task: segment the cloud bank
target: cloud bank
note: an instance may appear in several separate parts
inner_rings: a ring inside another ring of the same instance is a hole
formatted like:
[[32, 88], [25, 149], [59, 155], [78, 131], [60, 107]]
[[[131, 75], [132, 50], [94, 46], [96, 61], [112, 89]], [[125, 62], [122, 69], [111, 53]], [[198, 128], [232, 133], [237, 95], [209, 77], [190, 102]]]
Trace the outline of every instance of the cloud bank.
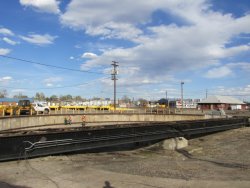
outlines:
[[[62, 24], [71, 28], [80, 30], [84, 30], [86, 34], [107, 38], [116, 39], [128, 40], [134, 43], [133, 47], [123, 48], [119, 47], [117, 48], [104, 50], [102, 54], [85, 62], [82, 66], [84, 70], [102, 66], [106, 66], [113, 60], [119, 61], [121, 69], [126, 66], [131, 67], [135, 66], [139, 69], [128, 74], [125, 82], [132, 82], [150, 83], [153, 78], [156, 82], [167, 81], [174, 74], [181, 72], [200, 70], [207, 70], [206, 74], [207, 78], [218, 78], [225, 77], [231, 74], [232, 70], [224, 67], [220, 68], [213, 67], [226, 62], [222, 61], [226, 58], [234, 57], [242, 53], [246, 53], [250, 51], [249, 44], [232, 45], [228, 47], [235, 36], [250, 33], [250, 14], [245, 14], [244, 16], [236, 18], [231, 14], [224, 14], [213, 10], [208, 2], [204, 0], [194, 0], [188, 1], [182, 0], [134, 1], [129, 0], [121, 1], [111, 0], [105, 3], [101, 0], [93, 1], [88, 0], [84, 1], [76, 0], [72, 0], [65, 11], [60, 18]], [[152, 25], [152, 14], [159, 10], [175, 18], [171, 22], [166, 24]], [[177, 19], [183, 21], [181, 25], [177, 25]], [[215, 76], [217, 72], [222, 76]]]

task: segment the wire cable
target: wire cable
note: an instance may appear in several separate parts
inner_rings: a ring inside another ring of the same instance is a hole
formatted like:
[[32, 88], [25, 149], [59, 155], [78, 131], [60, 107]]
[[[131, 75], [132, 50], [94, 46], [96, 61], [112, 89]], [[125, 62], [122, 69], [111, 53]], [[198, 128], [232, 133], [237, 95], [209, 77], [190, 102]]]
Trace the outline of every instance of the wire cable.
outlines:
[[106, 73], [98, 72], [84, 70], [81, 70], [75, 69], [64, 67], [53, 65], [46, 64], [38, 62], [27, 60], [19, 58], [8, 56], [4, 55], [0, 55], [0, 57], [1, 57], [14, 60], [21, 61], [26, 63], [40, 65], [54, 68], [66, 70], [70, 71], [79, 72], [87, 73], [96, 74], [104, 74]]

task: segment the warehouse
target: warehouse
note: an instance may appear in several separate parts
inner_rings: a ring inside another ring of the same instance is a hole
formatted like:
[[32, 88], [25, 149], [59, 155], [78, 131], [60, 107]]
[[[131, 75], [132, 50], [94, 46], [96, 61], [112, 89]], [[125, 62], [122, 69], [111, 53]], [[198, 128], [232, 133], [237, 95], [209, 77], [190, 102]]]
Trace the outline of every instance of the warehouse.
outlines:
[[243, 102], [235, 98], [227, 96], [210, 96], [198, 103], [198, 109], [203, 110], [217, 110], [221, 109], [226, 110], [245, 110], [246, 108], [246, 104]]

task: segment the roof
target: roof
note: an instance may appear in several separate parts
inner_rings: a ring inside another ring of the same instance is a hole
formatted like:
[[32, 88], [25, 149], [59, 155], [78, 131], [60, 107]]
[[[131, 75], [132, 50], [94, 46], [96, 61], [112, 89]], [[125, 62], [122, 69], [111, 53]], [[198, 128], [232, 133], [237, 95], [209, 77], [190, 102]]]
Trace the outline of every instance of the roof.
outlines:
[[237, 105], [246, 104], [241, 101], [235, 98], [228, 96], [208, 96], [207, 98], [198, 103], [199, 104], [235, 104]]

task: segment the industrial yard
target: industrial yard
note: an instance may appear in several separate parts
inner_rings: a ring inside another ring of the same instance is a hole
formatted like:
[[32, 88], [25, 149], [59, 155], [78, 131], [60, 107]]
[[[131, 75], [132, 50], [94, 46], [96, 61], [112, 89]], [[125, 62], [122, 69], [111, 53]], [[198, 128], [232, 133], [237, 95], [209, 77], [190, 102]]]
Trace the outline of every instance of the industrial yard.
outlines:
[[21, 0], [17, 1], [0, 1], [0, 8], [0, 52], [0, 188], [201, 188], [250, 188], [250, 29], [250, 3], [246, 1], [210, 0], [197, 0], [188, 2], [184, 0], [133, 1], [129, 0], [124, 1], [110, 0], [106, 1], [74, 0]]
[[34, 159], [6, 162], [0, 163], [0, 187], [12, 188], [29, 188], [33, 187], [64, 188], [68, 187], [81, 188], [126, 188], [133, 187], [142, 188], [155, 187], [159, 188], [174, 187], [178, 187], [182, 188], [187, 187], [246, 187], [250, 187], [250, 127], [227, 131], [189, 140], [189, 146], [179, 151], [162, 150], [161, 143], [146, 147], [133, 150], [101, 152], [97, 153], [82, 153], [54, 156], [43, 157]]

